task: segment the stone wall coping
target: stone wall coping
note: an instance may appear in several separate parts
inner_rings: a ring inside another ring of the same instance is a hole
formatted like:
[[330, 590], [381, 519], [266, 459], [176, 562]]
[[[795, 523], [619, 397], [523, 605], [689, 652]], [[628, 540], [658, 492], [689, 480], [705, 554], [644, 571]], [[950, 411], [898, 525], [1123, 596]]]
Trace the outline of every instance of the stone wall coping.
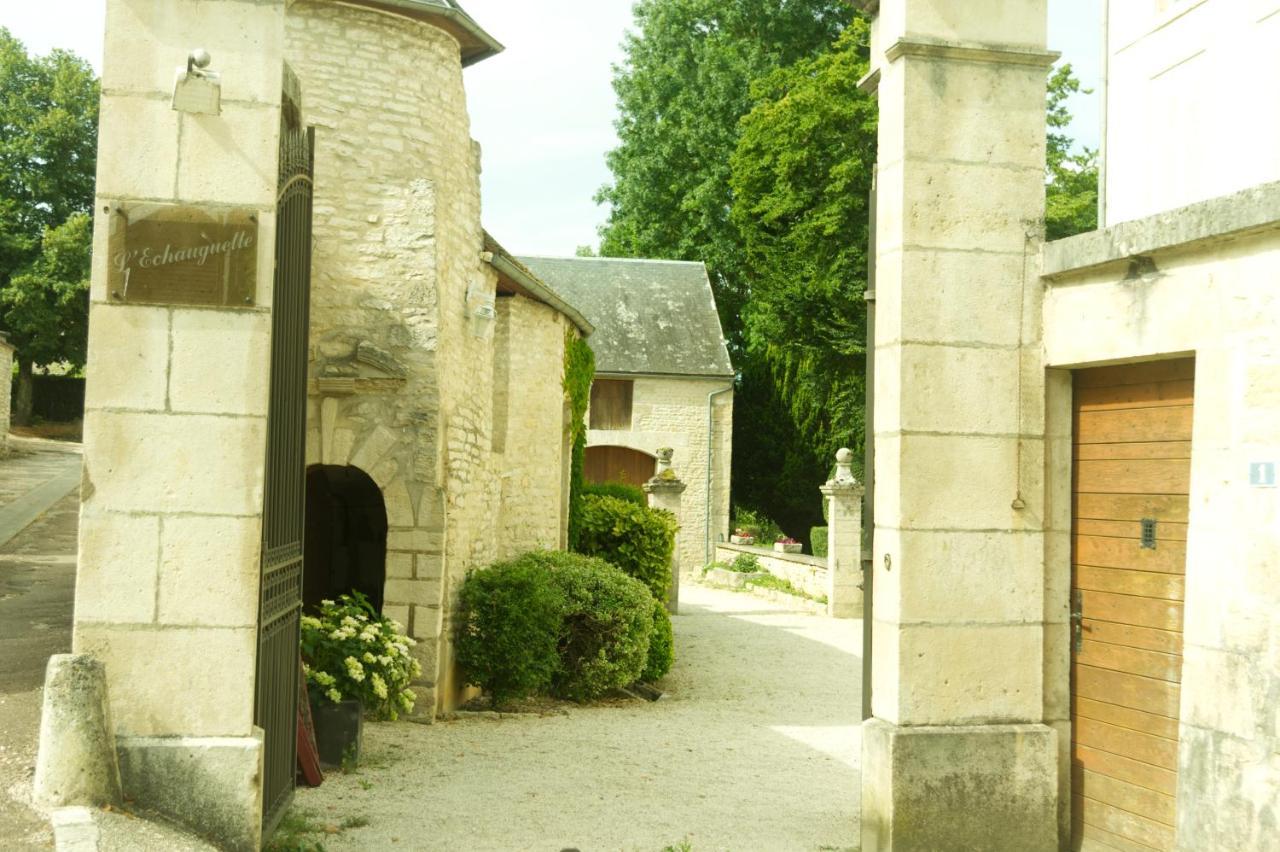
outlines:
[[1242, 237], [1271, 230], [1280, 230], [1280, 182], [1260, 185], [1234, 194], [1212, 199], [1133, 221], [1121, 223], [1108, 228], [1047, 243], [1042, 250], [1042, 277], [1054, 284], [1055, 279], [1117, 263], [1128, 262], [1154, 253]]
[[766, 556], [784, 561], [820, 568], [826, 570], [828, 566], [825, 558], [804, 554], [784, 553], [776, 551], [770, 547], [766, 548], [757, 546], [739, 545], [727, 542], [717, 542], [714, 547], [744, 553], [749, 553], [760, 556]]

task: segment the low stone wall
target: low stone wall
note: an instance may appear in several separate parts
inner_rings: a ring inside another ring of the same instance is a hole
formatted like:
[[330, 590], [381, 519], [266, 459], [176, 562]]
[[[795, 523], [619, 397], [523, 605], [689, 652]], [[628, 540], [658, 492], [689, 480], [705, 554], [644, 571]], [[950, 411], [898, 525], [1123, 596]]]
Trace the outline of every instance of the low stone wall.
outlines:
[[799, 589], [812, 596], [825, 599], [828, 594], [827, 575], [827, 560], [809, 555], [780, 553], [770, 548], [720, 543], [716, 547], [716, 561], [731, 563], [740, 554], [746, 553], [754, 555], [759, 559], [762, 568], [775, 576], [787, 580]]

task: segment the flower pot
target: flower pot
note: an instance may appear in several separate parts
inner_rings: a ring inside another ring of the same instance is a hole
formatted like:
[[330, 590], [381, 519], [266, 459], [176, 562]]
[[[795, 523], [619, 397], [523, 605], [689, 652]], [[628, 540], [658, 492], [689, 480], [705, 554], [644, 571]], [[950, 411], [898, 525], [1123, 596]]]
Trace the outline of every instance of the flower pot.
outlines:
[[794, 544], [778, 542], [774, 544], [774, 550], [781, 553], [796, 554], [801, 553], [803, 545], [799, 543]]
[[312, 705], [312, 713], [318, 751], [321, 762], [326, 768], [337, 767], [358, 763], [361, 745], [363, 708], [359, 700], [347, 700], [335, 704], [326, 702]]
[[739, 545], [753, 545], [755, 542], [755, 538], [751, 536], [747, 536], [731, 535], [730, 540], [732, 544]]

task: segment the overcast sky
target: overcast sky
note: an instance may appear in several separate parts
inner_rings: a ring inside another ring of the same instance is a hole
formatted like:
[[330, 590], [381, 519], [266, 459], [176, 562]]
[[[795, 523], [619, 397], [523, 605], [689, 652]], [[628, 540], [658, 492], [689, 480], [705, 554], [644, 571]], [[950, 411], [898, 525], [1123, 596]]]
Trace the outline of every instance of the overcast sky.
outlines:
[[[616, 144], [611, 65], [621, 60], [620, 41], [631, 20], [631, 0], [462, 0], [469, 13], [507, 47], [505, 52], [467, 70], [466, 79], [474, 135], [484, 150], [484, 225], [509, 249], [520, 254], [571, 254], [578, 245], [597, 243], [596, 230], [606, 213], [591, 200], [596, 190], [609, 179], [603, 155]], [[0, 23], [39, 54], [57, 46], [79, 53], [101, 70], [104, 0], [0, 0]], [[1096, 89], [1098, 83], [1101, 0], [1050, 0], [1050, 45], [1074, 65], [1085, 86]], [[1098, 146], [1098, 97], [1082, 96], [1070, 105], [1076, 120], [1074, 135], [1086, 146]]]

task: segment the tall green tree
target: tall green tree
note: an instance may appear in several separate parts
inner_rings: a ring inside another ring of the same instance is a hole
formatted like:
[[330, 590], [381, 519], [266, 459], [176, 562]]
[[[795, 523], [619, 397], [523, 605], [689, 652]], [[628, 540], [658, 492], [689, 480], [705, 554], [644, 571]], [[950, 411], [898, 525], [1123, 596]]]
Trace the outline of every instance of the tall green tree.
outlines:
[[750, 291], [741, 235], [731, 217], [730, 159], [741, 135], [740, 119], [751, 109], [751, 84], [774, 70], [823, 53], [853, 18], [852, 6], [842, 0], [641, 0], [635, 6], [635, 30], [625, 38], [625, 62], [615, 70], [614, 87], [618, 97], [620, 146], [607, 156], [614, 181], [599, 192], [597, 200], [610, 204], [610, 216], [602, 230], [600, 255], [695, 260], [707, 262], [726, 334], [736, 355], [742, 344], [741, 312]]
[[857, 19], [826, 53], [773, 72], [752, 86], [754, 107], [742, 122], [742, 134], [730, 164], [734, 201], [731, 218], [742, 236], [751, 273], [751, 294], [743, 312], [747, 350], [761, 359], [798, 435], [828, 467], [840, 446], [860, 447], [863, 432], [866, 308], [863, 298], [867, 273], [869, 198], [877, 147], [877, 107], [874, 99], [856, 89], [868, 66], [868, 26]]
[[60, 49], [41, 57], [30, 56], [22, 43], [0, 27], [0, 324], [18, 350], [19, 382], [14, 407], [15, 421], [22, 422], [30, 415], [32, 367], [64, 362], [82, 367], [87, 333], [87, 275], [81, 262], [89, 257], [90, 235], [87, 214], [93, 203], [99, 94], [99, 84], [88, 62]]

